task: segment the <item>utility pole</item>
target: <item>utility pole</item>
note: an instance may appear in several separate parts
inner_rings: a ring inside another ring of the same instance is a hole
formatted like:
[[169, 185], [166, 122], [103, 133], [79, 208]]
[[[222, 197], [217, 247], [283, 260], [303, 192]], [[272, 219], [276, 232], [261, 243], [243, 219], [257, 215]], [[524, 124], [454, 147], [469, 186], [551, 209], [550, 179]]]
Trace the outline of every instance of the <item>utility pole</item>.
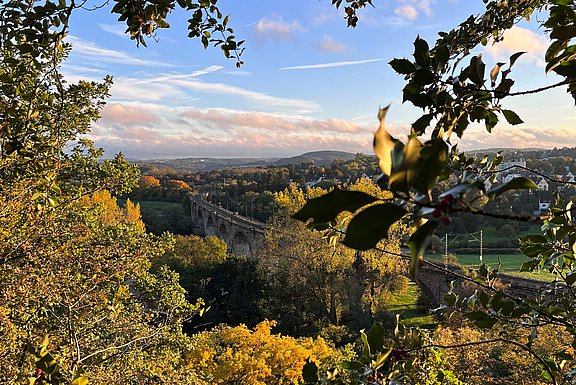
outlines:
[[481, 228], [480, 233], [480, 247], [479, 254], [480, 264], [484, 263], [483, 262], [483, 231]]
[[447, 261], [448, 255], [448, 235], [449, 234], [445, 233], [445, 251], [444, 256]]

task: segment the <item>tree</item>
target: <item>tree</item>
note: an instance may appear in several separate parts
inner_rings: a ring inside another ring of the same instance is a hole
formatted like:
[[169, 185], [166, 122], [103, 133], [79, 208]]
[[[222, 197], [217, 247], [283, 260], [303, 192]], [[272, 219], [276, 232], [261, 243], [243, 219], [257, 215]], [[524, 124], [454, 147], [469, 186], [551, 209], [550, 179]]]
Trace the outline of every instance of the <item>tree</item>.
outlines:
[[152, 176], [148, 175], [145, 175], [141, 176], [138, 182], [138, 187], [141, 189], [147, 189], [155, 187], [160, 187], [160, 181], [156, 178]]
[[300, 383], [302, 369], [308, 360], [312, 360], [322, 367], [328, 368], [337, 358], [344, 358], [320, 338], [296, 339], [271, 333], [271, 329], [275, 326], [275, 321], [266, 321], [259, 323], [252, 331], [243, 325], [235, 327], [222, 326], [207, 332], [203, 332], [194, 337], [194, 344], [187, 357], [189, 367], [200, 373], [200, 377], [213, 384], [252, 384], [259, 385], [276, 384], [283, 385]]
[[119, 208], [111, 194], [123, 193], [135, 186], [139, 176], [137, 168], [129, 164], [119, 155], [112, 160], [100, 161], [102, 152], [82, 137], [97, 118], [112, 81], [108, 77], [101, 83], [80, 82], [73, 84], [64, 83], [58, 68], [69, 52], [69, 47], [61, 42], [65, 29], [57, 30], [58, 25], [65, 24], [74, 5], [11, 1], [2, 3], [0, 14], [0, 173], [2, 180], [0, 188], [0, 361], [0, 383], [29, 383], [128, 383], [195, 381], [194, 374], [180, 366], [188, 340], [182, 333], [182, 322], [199, 311], [200, 304], [188, 304], [174, 272], [161, 268], [155, 275], [149, 272], [149, 259], [171, 247], [171, 237], [158, 238], [147, 234], [140, 219], [139, 208], [128, 201], [125, 208]]
[[[555, 291], [555, 282], [543, 286], [540, 295], [533, 299], [519, 298], [493, 286], [497, 273], [482, 265], [475, 280], [479, 289], [474, 295], [465, 297], [453, 292], [446, 297], [446, 310], [461, 312], [470, 323], [481, 329], [503, 327], [499, 341], [523, 350], [537, 361], [544, 381], [555, 384], [573, 382], [574, 374], [570, 369], [574, 358], [562, 350], [540, 353], [532, 348], [534, 340], [538, 338], [540, 325], [552, 325], [560, 331], [568, 332], [576, 344], [574, 318], [576, 302], [572, 286], [576, 280], [576, 268], [574, 254], [576, 247], [576, 230], [572, 221], [572, 202], [563, 200], [558, 196], [550, 212], [538, 217], [492, 212], [487, 209], [489, 202], [510, 191], [537, 188], [536, 183], [527, 177], [517, 177], [506, 183], [498, 183], [488, 188], [485, 182], [500, 172], [497, 167], [503, 159], [500, 154], [478, 158], [459, 152], [453, 141], [455, 136], [464, 140], [469, 123], [482, 123], [489, 134], [502, 118], [510, 125], [522, 124], [521, 117], [505, 106], [509, 99], [543, 92], [554, 87], [564, 87], [576, 99], [576, 58], [572, 41], [576, 34], [572, 26], [576, 13], [573, 1], [549, 0], [521, 0], [517, 1], [485, 1], [485, 12], [476, 16], [472, 15], [453, 30], [439, 33], [439, 38], [432, 47], [420, 37], [415, 38], [413, 59], [400, 58], [390, 61], [390, 66], [406, 80], [402, 99], [422, 109], [422, 114], [412, 125], [411, 132], [405, 143], [389, 135], [385, 126], [386, 107], [379, 112], [380, 128], [375, 134], [374, 149], [379, 159], [382, 175], [378, 184], [396, 198], [386, 203], [376, 203], [379, 199], [369, 194], [359, 195], [339, 190], [307, 203], [296, 216], [319, 228], [333, 225], [342, 211], [356, 212], [346, 230], [345, 243], [361, 250], [373, 248], [394, 223], [408, 219], [412, 234], [406, 244], [410, 249], [411, 275], [416, 276], [421, 265], [432, 262], [424, 260], [425, 253], [435, 231], [451, 223], [453, 217], [464, 213], [490, 218], [541, 222], [544, 233], [521, 238], [521, 250], [530, 258], [521, 269], [528, 272], [544, 268], [554, 273], [566, 289]], [[558, 82], [535, 90], [512, 91], [515, 82], [510, 75], [515, 63], [524, 53], [519, 52], [494, 64], [488, 74], [481, 55], [470, 54], [477, 46], [501, 42], [505, 37], [504, 32], [521, 20], [535, 17], [552, 39], [545, 56], [546, 72], [553, 72], [564, 79]], [[365, 360], [356, 367], [375, 371], [382, 370], [393, 379], [410, 375], [411, 355], [423, 349], [455, 348], [423, 341], [410, 347], [408, 355], [401, 359], [389, 353], [401, 348], [402, 339], [399, 335], [390, 350], [383, 349], [376, 336], [364, 342], [374, 361]], [[520, 330], [531, 336], [526, 340], [507, 338], [508, 334]], [[432, 194], [439, 180], [448, 180], [448, 186], [437, 194]], [[487, 197], [486, 202], [478, 206], [478, 197]], [[494, 341], [478, 341], [479, 346]]]
[[[339, 243], [340, 233], [336, 231], [330, 234], [315, 231], [311, 233], [301, 224], [289, 217], [304, 204], [306, 198], [323, 195], [326, 191], [316, 188], [310, 189], [305, 193], [294, 185], [275, 195], [279, 208], [277, 215], [271, 223], [266, 236], [266, 247], [261, 254], [260, 263], [266, 273], [273, 292], [270, 303], [270, 317], [278, 320], [281, 329], [294, 335], [311, 335], [327, 325], [346, 326], [356, 329], [370, 323], [385, 292], [392, 289], [393, 282], [397, 282], [405, 267], [397, 258], [390, 254], [383, 254], [379, 251], [359, 253]], [[388, 240], [380, 244], [382, 250], [399, 253], [399, 240], [402, 233], [401, 226], [395, 226]], [[355, 184], [350, 186], [350, 190], [373, 191], [384, 196], [377, 186], [367, 180], [360, 180]], [[346, 223], [347, 219], [344, 214], [340, 219], [341, 223]]]

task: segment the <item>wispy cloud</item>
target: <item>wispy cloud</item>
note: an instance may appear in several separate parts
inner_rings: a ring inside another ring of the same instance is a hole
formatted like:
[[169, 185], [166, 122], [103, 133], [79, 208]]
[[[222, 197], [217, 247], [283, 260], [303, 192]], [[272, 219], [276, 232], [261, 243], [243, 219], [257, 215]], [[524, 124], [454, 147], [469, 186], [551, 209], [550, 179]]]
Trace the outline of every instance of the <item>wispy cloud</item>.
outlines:
[[384, 59], [378, 58], [376, 59], [372, 59], [353, 61], [342, 61], [326, 63], [305, 65], [293, 66], [283, 67], [279, 70], [301, 70], [310, 69], [329, 68], [340, 67], [344, 66], [357, 65], [369, 63], [382, 61]]
[[288, 108], [293, 110], [293, 112], [299, 114], [315, 112], [321, 110], [320, 105], [308, 100], [288, 98], [272, 96], [261, 92], [234, 86], [222, 83], [209, 83], [196, 80], [187, 80], [175, 79], [170, 81], [173, 84], [188, 89], [197, 91], [237, 96], [250, 101], [258, 106], [266, 106]]
[[127, 29], [121, 24], [106, 24], [98, 23], [98, 27], [102, 30], [106, 32], [120, 37], [129, 39], [130, 37], [129, 35], [125, 33], [125, 29]]
[[143, 59], [134, 57], [123, 51], [119, 51], [101, 47], [95, 43], [81, 39], [71, 35], [67, 37], [67, 41], [71, 43], [73, 47], [71, 57], [78, 56], [89, 59], [95, 62], [99, 62], [139, 66], [168, 67], [172, 67], [174, 65], [164, 62]]

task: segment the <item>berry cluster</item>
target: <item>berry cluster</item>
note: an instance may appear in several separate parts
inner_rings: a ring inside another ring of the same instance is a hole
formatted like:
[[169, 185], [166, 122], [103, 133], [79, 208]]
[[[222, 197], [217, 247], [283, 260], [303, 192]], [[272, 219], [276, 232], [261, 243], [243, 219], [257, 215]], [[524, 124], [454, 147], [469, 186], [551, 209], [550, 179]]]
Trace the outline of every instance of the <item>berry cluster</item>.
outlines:
[[438, 202], [435, 209], [432, 213], [432, 216], [437, 219], [442, 218], [442, 223], [446, 226], [451, 223], [450, 214], [452, 210], [452, 203], [454, 202], [454, 198], [451, 194], [447, 194], [447, 195], [441, 198]]
[[397, 349], [395, 347], [390, 354], [390, 360], [395, 361], [401, 361], [410, 358], [410, 354], [405, 350], [401, 348]]

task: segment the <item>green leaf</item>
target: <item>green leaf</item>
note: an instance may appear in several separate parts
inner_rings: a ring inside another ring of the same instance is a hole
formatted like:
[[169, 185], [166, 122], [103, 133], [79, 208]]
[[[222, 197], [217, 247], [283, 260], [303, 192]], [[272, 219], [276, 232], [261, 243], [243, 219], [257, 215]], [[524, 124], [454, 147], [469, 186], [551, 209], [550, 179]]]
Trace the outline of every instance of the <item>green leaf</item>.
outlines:
[[364, 368], [364, 364], [362, 362], [358, 361], [342, 361], [341, 363], [341, 367], [346, 370], [358, 371], [359, 370], [363, 368]]
[[365, 205], [375, 202], [378, 199], [366, 193], [355, 191], [346, 191], [336, 188], [330, 192], [320, 197], [309, 200], [298, 212], [293, 215], [293, 218], [305, 222], [312, 218], [314, 224], [325, 224], [329, 222], [334, 222], [337, 215], [344, 211], [354, 212]]
[[315, 384], [317, 383], [319, 379], [318, 372], [318, 368], [316, 364], [308, 358], [305, 364], [302, 369], [302, 379], [303, 377], [305, 383], [308, 384]]
[[487, 316], [486, 313], [479, 311], [473, 311], [465, 314], [465, 317], [470, 320], [473, 321], [475, 321], [486, 317]]
[[430, 59], [429, 46], [427, 42], [423, 39], [418, 36], [414, 42], [414, 57], [416, 62], [419, 66], [424, 68], [428, 67]]
[[392, 159], [392, 171], [389, 180], [389, 185], [392, 190], [408, 192], [421, 171], [420, 157], [420, 153], [422, 149], [422, 144], [416, 137], [412, 137], [406, 145], [401, 148], [400, 146], [395, 146]]
[[486, 130], [490, 133], [491, 133], [493, 128], [495, 127], [498, 122], [498, 116], [492, 111], [488, 111], [488, 115], [484, 118]]
[[489, 329], [491, 328], [497, 323], [497, 319], [495, 318], [490, 317], [486, 316], [485, 318], [481, 318], [477, 320], [476, 320], [475, 324], [478, 328], [485, 329]]
[[499, 196], [504, 193], [511, 190], [524, 189], [537, 189], [538, 187], [536, 183], [530, 179], [525, 177], [517, 177], [506, 183], [501, 184], [491, 189], [487, 193], [487, 195], [493, 198]]
[[400, 219], [406, 214], [406, 210], [392, 203], [384, 203], [371, 206], [363, 210], [359, 213], [351, 220], [348, 226], [343, 244], [349, 247], [359, 250], [367, 250], [376, 246], [381, 239], [388, 237], [388, 231], [391, 225]]
[[533, 260], [527, 261], [523, 263], [520, 269], [520, 272], [526, 272], [526, 271], [530, 272], [534, 270], [540, 263], [540, 260], [535, 259]]
[[412, 124], [412, 128], [417, 135], [420, 135], [424, 133], [427, 127], [429, 127], [430, 123], [434, 116], [434, 114], [425, 114], [419, 118]]
[[415, 65], [410, 61], [406, 59], [393, 59], [393, 60], [389, 62], [389, 64], [397, 73], [407, 75], [414, 73], [416, 69]]
[[445, 43], [436, 47], [434, 55], [436, 63], [436, 71], [440, 72], [441, 71], [442, 71], [445, 66], [448, 62], [450, 57], [450, 52], [448, 47]]
[[513, 111], [511, 110], [502, 110], [502, 112], [505, 118], [509, 124], [513, 125], [517, 125], [523, 123], [522, 119]]
[[576, 272], [573, 272], [568, 275], [567, 276], [565, 280], [566, 284], [570, 286], [576, 282]]
[[368, 333], [368, 342], [370, 346], [371, 352], [377, 352], [381, 351], [384, 345], [384, 336], [385, 332], [383, 327], [381, 323], [375, 322]]
[[510, 64], [509, 69], [513, 68], [512, 67], [520, 56], [526, 53], [527, 52], [521, 51], [523, 52], [517, 52], [510, 56]]
[[426, 249], [431, 241], [431, 237], [439, 223], [435, 221], [428, 221], [419, 227], [411, 236], [407, 244], [411, 251], [411, 256], [410, 273], [411, 277], [415, 277], [420, 264], [420, 261], [423, 256]]
[[368, 341], [368, 337], [364, 330], [364, 329], [360, 331], [361, 339], [363, 343], [363, 354], [365, 358], [370, 358], [371, 354], [371, 352], [370, 345]]

